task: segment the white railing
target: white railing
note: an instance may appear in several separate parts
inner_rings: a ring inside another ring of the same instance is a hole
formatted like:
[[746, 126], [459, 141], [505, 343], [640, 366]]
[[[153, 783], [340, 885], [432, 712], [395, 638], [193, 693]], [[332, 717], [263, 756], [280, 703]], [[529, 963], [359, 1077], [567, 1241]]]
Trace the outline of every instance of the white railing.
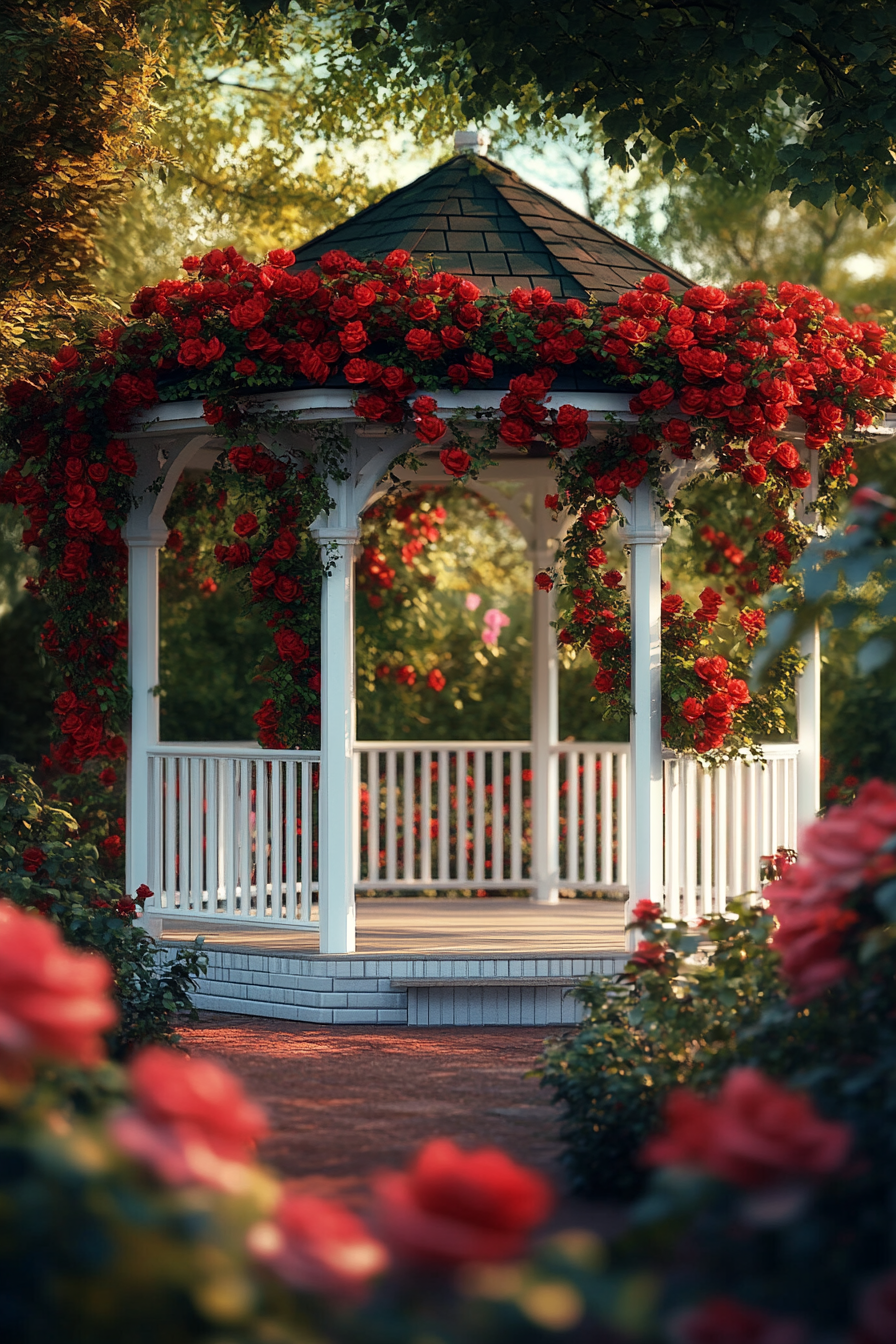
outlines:
[[[249, 920], [299, 928], [317, 927], [318, 782], [319, 752], [265, 752], [253, 744], [171, 744], [151, 748], [148, 757], [151, 911], [167, 917]], [[531, 744], [524, 741], [430, 743], [361, 742], [355, 748], [356, 797], [355, 854], [357, 890], [450, 889], [527, 890], [537, 885], [532, 867], [533, 774]], [[759, 888], [759, 857], [796, 844], [796, 745], [765, 747], [766, 764], [738, 761], [709, 772], [695, 759], [664, 753], [664, 887], [669, 914], [689, 920], [725, 909], [730, 898]], [[558, 831], [551, 864], [561, 889], [627, 892], [630, 829], [627, 743], [572, 743], [557, 745]]]
[[778, 846], [797, 847], [797, 744], [764, 746], [765, 764], [735, 760], [713, 771], [707, 770], [694, 758], [664, 753], [664, 884], [666, 909], [672, 917], [694, 920], [701, 916], [725, 911], [729, 898], [758, 890], [760, 857], [774, 853]]
[[[531, 743], [523, 741], [465, 742], [361, 742], [355, 747], [360, 815], [356, 884], [359, 890], [426, 888], [528, 889], [536, 885], [531, 867], [533, 786]], [[561, 884], [568, 888], [618, 889], [626, 883], [626, 840], [627, 744], [565, 743], [553, 749], [559, 757], [560, 819], [558, 843]]]
[[169, 743], [149, 750], [150, 844], [150, 886], [157, 896], [149, 911], [171, 917], [266, 921], [288, 927], [318, 927], [312, 918], [312, 893], [317, 887], [318, 814], [317, 790], [320, 755], [315, 752], [264, 752], [254, 745]]

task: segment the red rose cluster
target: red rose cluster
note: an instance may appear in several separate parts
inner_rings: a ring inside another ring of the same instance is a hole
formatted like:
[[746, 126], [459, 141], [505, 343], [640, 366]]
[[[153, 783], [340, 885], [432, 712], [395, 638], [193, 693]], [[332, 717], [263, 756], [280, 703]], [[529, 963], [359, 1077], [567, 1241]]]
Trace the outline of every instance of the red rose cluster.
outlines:
[[[801, 285], [745, 283], [729, 292], [703, 285], [674, 298], [664, 277], [653, 275], [599, 311], [575, 299], [559, 300], [543, 287], [485, 296], [469, 278], [418, 270], [405, 250], [364, 262], [341, 251], [326, 252], [316, 267], [295, 272], [292, 252], [276, 248], [258, 265], [228, 247], [185, 259], [186, 279], [163, 281], [136, 294], [127, 322], [83, 344], [61, 346], [43, 375], [4, 388], [8, 437], [19, 449], [0, 477], [0, 500], [17, 503], [27, 514], [25, 544], [39, 548], [44, 568], [32, 587], [51, 605], [43, 646], [58, 661], [79, 708], [67, 711], [61, 760], [75, 767], [90, 754], [113, 754], [127, 706], [121, 615], [127, 558], [121, 530], [133, 505], [134, 458], [121, 434], [141, 410], [177, 393], [206, 397], [206, 418], [233, 446], [229, 465], [249, 497], [234, 542], [222, 550], [221, 563], [245, 572], [253, 596], [271, 604], [271, 630], [282, 635], [276, 647], [285, 672], [271, 680], [281, 731], [268, 726], [269, 741], [309, 741], [316, 711], [307, 693], [314, 675], [310, 626], [314, 602], [311, 547], [300, 563], [274, 551], [307, 529], [306, 500], [290, 520], [296, 493], [279, 458], [240, 442], [241, 409], [225, 395], [250, 383], [270, 389], [342, 378], [358, 392], [355, 413], [367, 421], [412, 424], [421, 443], [438, 446], [449, 430], [429, 389], [491, 383], [500, 364], [515, 366], [497, 416], [481, 442], [442, 446], [439, 456], [448, 475], [460, 479], [487, 459], [496, 439], [522, 450], [543, 441], [582, 486], [556, 499], [586, 517], [667, 463], [711, 448], [719, 470], [772, 494], [781, 520], [780, 540], [764, 535], [766, 563], [750, 573], [729, 537], [723, 550], [750, 593], [778, 580], [800, 544], [785, 525], [793, 495], [810, 484], [810, 470], [784, 432], [791, 415], [806, 424], [806, 444], [819, 458], [821, 486], [828, 491], [851, 480], [852, 449], [843, 436], [866, 425], [893, 399], [896, 354], [884, 348], [887, 333], [873, 322], [848, 322], [831, 302]], [[634, 432], [589, 445], [588, 413], [573, 404], [548, 405], [558, 370], [578, 364], [638, 388], [630, 404], [643, 421]], [[615, 570], [599, 575], [601, 588], [613, 589]], [[587, 591], [599, 576], [570, 586]]]

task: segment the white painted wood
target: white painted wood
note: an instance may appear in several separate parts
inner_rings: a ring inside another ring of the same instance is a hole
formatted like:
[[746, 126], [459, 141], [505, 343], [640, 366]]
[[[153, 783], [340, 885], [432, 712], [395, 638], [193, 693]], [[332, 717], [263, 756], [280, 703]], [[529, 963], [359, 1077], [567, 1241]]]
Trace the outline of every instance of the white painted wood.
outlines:
[[451, 768], [449, 751], [441, 748], [438, 753], [437, 798], [437, 813], [438, 881], [447, 882], [450, 876], [450, 849], [451, 833], [450, 788]]
[[295, 763], [288, 761], [284, 763], [285, 780], [284, 803], [285, 814], [284, 823], [284, 876], [285, 918], [287, 922], [294, 922], [297, 917], [297, 901], [299, 877], [297, 863], [299, 849], [298, 842], [298, 820], [299, 816], [296, 780], [297, 770], [302, 768]]
[[425, 748], [420, 755], [420, 871], [421, 880], [425, 884], [432, 880], [432, 798], [433, 788], [432, 769], [433, 753]]
[[148, 880], [151, 865], [149, 846], [151, 802], [148, 753], [159, 742], [158, 656], [158, 555], [168, 533], [162, 521], [135, 534], [132, 529], [128, 534], [128, 673], [132, 691], [131, 728], [128, 762], [126, 857], [126, 889], [131, 895]]
[[584, 764], [584, 782], [583, 797], [584, 831], [583, 838], [584, 854], [583, 880], [593, 885], [596, 881], [597, 843], [597, 776], [598, 760], [597, 753], [592, 749], [586, 749], [583, 754]]
[[385, 875], [388, 882], [394, 883], [397, 879], [397, 800], [396, 796], [397, 778], [397, 754], [394, 750], [386, 753], [386, 776], [385, 780], [386, 802], [386, 870]]
[[512, 884], [519, 884], [523, 877], [522, 846], [523, 823], [522, 750], [512, 748], [509, 753], [510, 775], [509, 807], [510, 811], [510, 879]]
[[631, 755], [630, 813], [633, 824], [630, 836], [628, 915], [634, 902], [643, 899], [663, 901], [663, 780], [661, 723], [661, 548], [670, 531], [663, 525], [651, 483], [646, 480], [633, 491], [631, 502], [616, 499], [626, 525], [620, 535], [630, 554], [630, 588], [632, 644], [631, 661], [632, 709], [630, 735]]
[[[534, 882], [533, 899], [541, 903], [556, 903], [559, 899], [559, 758], [556, 750], [559, 733], [559, 667], [554, 622], [556, 611], [554, 593], [537, 590], [533, 581], [531, 614], [532, 635], [531, 734], [532, 810], [531, 871]], [[534, 574], [552, 565], [556, 547], [554, 536], [558, 529], [537, 497], [533, 500], [532, 541], [529, 552]]]
[[468, 824], [469, 819], [467, 772], [468, 753], [465, 749], [457, 752], [455, 757], [456, 767], [456, 867], [458, 882], [462, 885], [467, 882], [468, 872], [468, 856], [467, 843], [469, 836]]
[[796, 687], [797, 703], [797, 731], [799, 747], [796, 784], [798, 829], [801, 830], [815, 820], [821, 805], [820, 778], [821, 752], [821, 667], [819, 626], [817, 622], [802, 638], [799, 653], [808, 660], [803, 672], [797, 679]]
[[415, 788], [414, 777], [415, 755], [414, 750], [404, 749], [403, 754], [403, 781], [402, 804], [403, 836], [402, 877], [406, 880], [413, 880], [415, 876]]
[[314, 806], [315, 792], [312, 781], [314, 762], [305, 758], [298, 767], [301, 771], [301, 815], [302, 819], [300, 841], [301, 901], [300, 918], [302, 923], [307, 926], [312, 922], [312, 890], [314, 871]]
[[504, 877], [505, 798], [504, 783], [504, 752], [495, 750], [490, 753], [492, 790], [491, 799], [491, 868], [488, 875], [495, 881], [503, 881]]

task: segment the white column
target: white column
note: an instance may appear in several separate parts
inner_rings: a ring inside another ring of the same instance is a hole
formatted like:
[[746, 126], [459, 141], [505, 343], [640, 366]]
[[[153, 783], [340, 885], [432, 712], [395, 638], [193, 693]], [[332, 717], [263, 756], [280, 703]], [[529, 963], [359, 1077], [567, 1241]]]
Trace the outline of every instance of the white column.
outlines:
[[797, 821], [798, 831], [815, 820], [821, 805], [820, 788], [821, 744], [821, 670], [819, 626], [817, 622], [801, 637], [800, 652], [807, 661], [804, 671], [796, 680], [797, 731], [799, 752], [797, 763]]
[[663, 906], [663, 780], [661, 722], [661, 563], [663, 544], [670, 532], [660, 519], [659, 509], [650, 483], [645, 481], [634, 490], [632, 502], [618, 501], [627, 521], [622, 537], [630, 553], [631, 651], [630, 789], [629, 794], [630, 817], [629, 898], [626, 907], [626, 920], [635, 902], [648, 898]]
[[[817, 621], [800, 639], [800, 655], [808, 660], [803, 673], [796, 678], [797, 735], [799, 751], [797, 765], [797, 823], [798, 833], [815, 819], [820, 808], [821, 720], [821, 668], [819, 627]], [[807, 449], [801, 445], [801, 459], [811, 472], [811, 484], [801, 494], [796, 510], [796, 518], [813, 529], [817, 538], [826, 535], [826, 530], [818, 517], [815, 507], [819, 482], [819, 454]]]
[[320, 952], [334, 956], [355, 952], [354, 840], [356, 827], [352, 824], [356, 801], [353, 786], [353, 753], [355, 730], [354, 661], [354, 601], [353, 550], [359, 535], [359, 528], [323, 525], [312, 528], [328, 570], [323, 579], [321, 642], [322, 717], [321, 730], [319, 892]]
[[131, 725], [128, 762], [126, 853], [126, 891], [133, 895], [141, 884], [148, 883], [153, 868], [150, 852], [150, 807], [148, 749], [159, 743], [159, 551], [168, 534], [163, 522], [152, 520], [129, 523], [126, 533], [129, 555], [128, 586], [128, 624], [129, 628], [128, 671], [132, 694]]
[[[554, 592], [539, 591], [533, 585], [532, 608], [532, 680], [531, 684], [532, 852], [531, 874], [535, 884], [531, 899], [540, 903], [559, 902], [559, 762], [556, 750], [559, 730], [558, 663], [556, 632], [552, 624], [555, 617]], [[530, 551], [534, 574], [550, 566], [554, 560], [554, 545], [548, 542], [547, 531], [556, 531], [556, 526], [535, 503], [535, 536]]]

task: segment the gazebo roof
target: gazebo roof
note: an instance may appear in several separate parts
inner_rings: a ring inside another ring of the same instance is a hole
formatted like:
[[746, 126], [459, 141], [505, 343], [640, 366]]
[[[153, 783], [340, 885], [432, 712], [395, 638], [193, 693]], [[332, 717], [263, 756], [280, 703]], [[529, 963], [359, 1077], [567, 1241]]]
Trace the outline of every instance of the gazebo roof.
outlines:
[[396, 248], [404, 248], [419, 260], [431, 255], [441, 269], [475, 278], [483, 289], [543, 286], [557, 296], [610, 301], [650, 271], [667, 275], [674, 292], [681, 292], [692, 283], [684, 276], [556, 200], [494, 160], [460, 153], [294, 251], [298, 268], [316, 261], [328, 250], [341, 249], [361, 258], [384, 255]]

